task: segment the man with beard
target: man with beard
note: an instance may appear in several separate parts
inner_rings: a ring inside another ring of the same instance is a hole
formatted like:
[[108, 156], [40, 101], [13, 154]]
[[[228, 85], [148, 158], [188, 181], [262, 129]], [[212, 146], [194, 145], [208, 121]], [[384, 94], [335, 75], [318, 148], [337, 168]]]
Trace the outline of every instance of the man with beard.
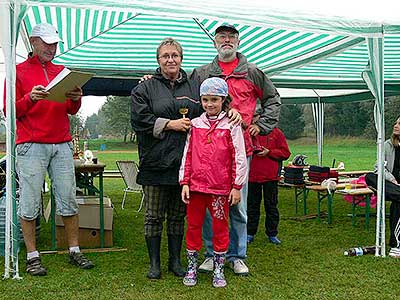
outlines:
[[[264, 135], [269, 134], [278, 123], [281, 103], [279, 94], [273, 84], [261, 70], [257, 68], [255, 64], [248, 63], [246, 57], [237, 51], [240, 42], [238, 30], [232, 25], [226, 24], [216, 28], [215, 34], [214, 45], [218, 52], [213, 62], [195, 69], [190, 77], [201, 82], [210, 77], [221, 77], [227, 82], [232, 100], [229, 107], [237, 110], [242, 115], [247, 158], [249, 163], [253, 150], [251, 137], [260, 134]], [[246, 257], [247, 247], [247, 183], [241, 188], [241, 201], [236, 205], [230, 207], [230, 244], [227, 259], [236, 275], [247, 275], [249, 270], [244, 261]], [[212, 236], [210, 215], [208, 213], [203, 228], [203, 237], [207, 252], [205, 260], [198, 271], [210, 272], [214, 269], [212, 256], [213, 250], [211, 240]], [[256, 109], [257, 99], [261, 104], [261, 111], [260, 118], [255, 124], [251, 124]]]

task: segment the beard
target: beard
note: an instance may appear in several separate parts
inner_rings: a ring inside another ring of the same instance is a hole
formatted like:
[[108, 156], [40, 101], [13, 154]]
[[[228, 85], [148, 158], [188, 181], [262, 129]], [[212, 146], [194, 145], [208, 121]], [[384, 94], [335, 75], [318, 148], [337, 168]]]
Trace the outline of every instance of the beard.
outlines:
[[224, 48], [227, 44], [221, 44], [217, 49], [217, 51], [220, 57], [225, 58], [229, 58], [236, 54], [238, 46], [235, 44], [229, 44], [231, 47]]

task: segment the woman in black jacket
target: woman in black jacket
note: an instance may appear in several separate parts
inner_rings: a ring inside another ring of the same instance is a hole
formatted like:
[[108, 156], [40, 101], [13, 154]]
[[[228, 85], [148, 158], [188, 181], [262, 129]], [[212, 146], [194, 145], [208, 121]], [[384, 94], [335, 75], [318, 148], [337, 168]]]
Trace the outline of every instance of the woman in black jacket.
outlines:
[[190, 127], [190, 120], [200, 115], [202, 111], [199, 99], [199, 86], [197, 81], [190, 80], [185, 72], [181, 67], [183, 56], [182, 46], [175, 40], [171, 38], [165, 38], [157, 48], [157, 61], [159, 66], [152, 78], [136, 86], [132, 92], [131, 121], [138, 138], [139, 160], [139, 173], [136, 181], [143, 186], [144, 193], [145, 213], [144, 231], [150, 259], [150, 269], [146, 277], [157, 280], [161, 277], [160, 264], [160, 247], [163, 224], [166, 214], [167, 220], [168, 247], [169, 253], [169, 269], [177, 276], [183, 277], [185, 273], [181, 266], [180, 255], [184, 228], [185, 206], [180, 198], [181, 189], [178, 182], [178, 175], [187, 133]]

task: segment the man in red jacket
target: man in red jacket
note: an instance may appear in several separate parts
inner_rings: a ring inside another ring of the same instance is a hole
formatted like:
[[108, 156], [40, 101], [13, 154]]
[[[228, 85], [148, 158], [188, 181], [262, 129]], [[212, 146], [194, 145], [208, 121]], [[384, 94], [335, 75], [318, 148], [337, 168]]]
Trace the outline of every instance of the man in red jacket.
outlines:
[[251, 161], [249, 177], [249, 187], [247, 203], [247, 212], [248, 216], [247, 229], [247, 239], [248, 243], [252, 242], [257, 231], [260, 217], [260, 206], [262, 198], [264, 198], [264, 205], [266, 213], [265, 228], [265, 232], [272, 244], [281, 244], [280, 240], [277, 238], [279, 218], [278, 203], [278, 180], [279, 182], [282, 166], [282, 161], [288, 159], [291, 154], [285, 137], [281, 130], [275, 127], [268, 135], [258, 135], [253, 138], [253, 144], [255, 147], [255, 152]]
[[84, 257], [80, 251], [78, 240], [78, 208], [75, 197], [75, 174], [68, 114], [76, 114], [81, 106], [82, 89], [77, 86], [72, 90], [66, 93], [66, 101], [62, 103], [47, 100], [49, 93], [44, 89], [65, 67], [51, 63], [55, 55], [58, 44], [61, 40], [55, 27], [46, 23], [35, 25], [29, 39], [33, 52], [29, 54], [28, 59], [16, 67], [16, 145], [17, 158], [16, 166], [19, 179], [20, 195], [18, 212], [27, 252], [27, 272], [32, 275], [37, 276], [47, 275], [47, 271], [42, 265], [36, 246], [35, 229], [35, 221], [40, 212], [41, 190], [47, 171], [51, 179], [56, 205], [56, 213], [63, 217], [70, 253], [70, 263], [84, 269], [93, 268], [93, 263]]

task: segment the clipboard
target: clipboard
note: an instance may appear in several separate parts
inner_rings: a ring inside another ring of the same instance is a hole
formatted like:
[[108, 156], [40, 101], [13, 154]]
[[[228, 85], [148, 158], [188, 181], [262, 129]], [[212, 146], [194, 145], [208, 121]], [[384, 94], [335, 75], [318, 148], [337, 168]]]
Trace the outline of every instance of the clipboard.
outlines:
[[53, 101], [62, 103], [66, 101], [65, 93], [73, 89], [77, 86], [81, 87], [95, 75], [92, 73], [88, 73], [67, 69], [69, 68], [65, 68], [46, 86], [45, 91], [50, 93], [47, 99], [50, 101]]

